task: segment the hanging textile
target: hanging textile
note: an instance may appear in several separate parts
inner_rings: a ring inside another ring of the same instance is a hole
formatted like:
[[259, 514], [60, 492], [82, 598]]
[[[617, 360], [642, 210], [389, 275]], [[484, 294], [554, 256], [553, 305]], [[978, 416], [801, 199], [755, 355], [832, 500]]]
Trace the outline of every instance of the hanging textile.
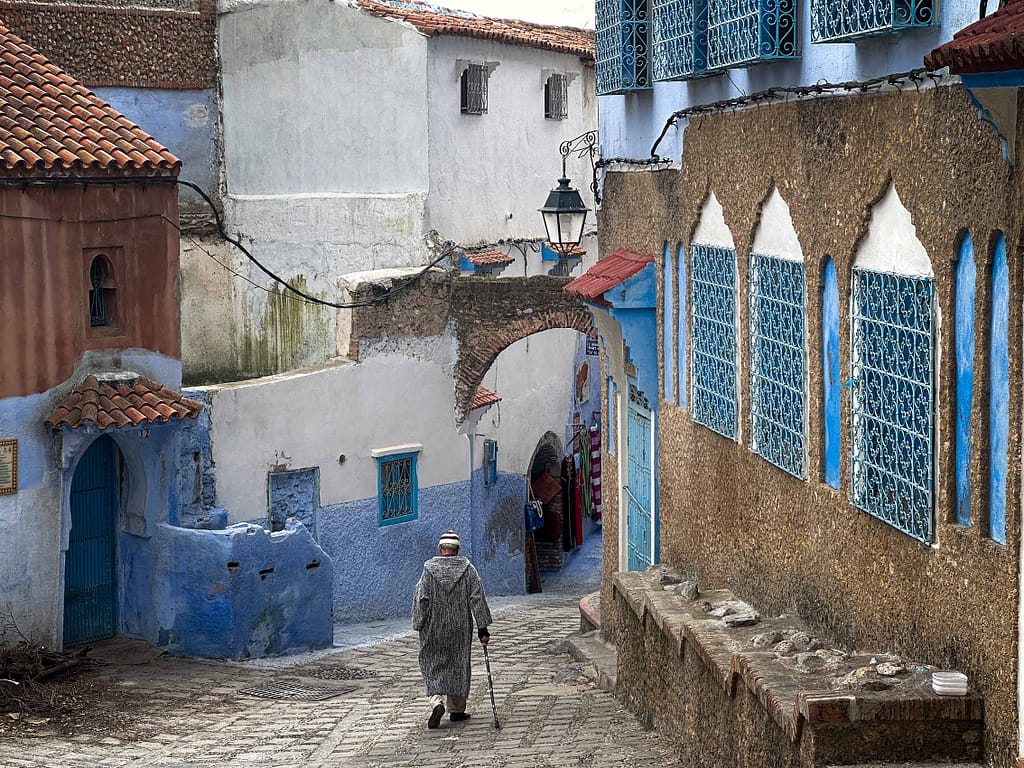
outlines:
[[581, 512], [583, 517], [592, 517], [592, 483], [590, 479], [592, 470], [591, 457], [592, 444], [589, 433], [579, 435], [579, 444], [580, 448], [579, 457], [580, 482], [582, 490], [582, 499]]
[[601, 521], [603, 511], [601, 489], [601, 440], [600, 423], [595, 423], [590, 428], [591, 452], [591, 470], [590, 474], [592, 493], [592, 505], [591, 516], [594, 521]]
[[[580, 469], [577, 463], [574, 481], [574, 501], [573, 512], [570, 523], [573, 529], [574, 537], [574, 546], [580, 546], [583, 542], [583, 530], [582, 526], [584, 503], [585, 489], [589, 487], [589, 473], [585, 475]], [[576, 462], [581, 462], [582, 457], [577, 453], [574, 458]]]
[[570, 551], [576, 547], [574, 526], [572, 523], [576, 492], [575, 474], [572, 457], [565, 457], [562, 463], [562, 494], [564, 523], [562, 527], [562, 542], [564, 551]]

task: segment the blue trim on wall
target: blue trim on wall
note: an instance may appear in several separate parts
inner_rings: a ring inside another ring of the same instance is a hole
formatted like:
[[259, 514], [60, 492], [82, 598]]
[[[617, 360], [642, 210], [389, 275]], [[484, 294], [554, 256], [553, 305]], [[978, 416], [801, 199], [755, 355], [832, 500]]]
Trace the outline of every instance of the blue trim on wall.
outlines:
[[829, 258], [825, 262], [822, 310], [822, 351], [824, 422], [823, 428], [825, 473], [825, 483], [834, 488], [840, 488], [841, 395], [839, 316], [839, 299], [836, 270], [833, 259]]
[[970, 468], [972, 449], [972, 432], [971, 417], [973, 405], [974, 365], [975, 344], [974, 323], [976, 286], [976, 271], [972, 238], [969, 233], [965, 233], [959, 245], [959, 259], [956, 272], [955, 292], [956, 411], [957, 423], [955, 460], [956, 467], [957, 522], [964, 526], [971, 527], [971, 489]]
[[968, 74], [961, 74], [961, 82], [967, 88], [1000, 87], [1019, 87], [1024, 86], [1024, 70], [1008, 70], [1010, 71]]
[[990, 369], [990, 413], [989, 417], [990, 451], [989, 536], [1000, 544], [1006, 544], [1006, 486], [1009, 416], [1008, 412], [1009, 396], [1008, 322], [1009, 302], [1008, 269], [1006, 258], [1006, 243], [1003, 234], [999, 233], [994, 249], [991, 278], [992, 292]]
[[680, 407], [685, 409], [687, 404], [686, 354], [687, 350], [687, 300], [686, 288], [687, 284], [686, 251], [685, 247], [681, 242], [678, 247], [677, 277], [678, 301], [678, 332], [677, 349], [678, 359], [677, 363], [678, 379], [677, 401]]
[[608, 400], [608, 435], [607, 442], [608, 446], [607, 450], [610, 455], [615, 455], [617, 451], [616, 442], [616, 402], [617, 386], [612, 376], [607, 376]]
[[674, 398], [674, 361], [673, 356], [675, 347], [673, 331], [675, 315], [674, 300], [672, 255], [670, 245], [666, 241], [663, 251], [663, 314], [662, 318], [663, 338], [664, 394], [664, 399], [671, 402]]

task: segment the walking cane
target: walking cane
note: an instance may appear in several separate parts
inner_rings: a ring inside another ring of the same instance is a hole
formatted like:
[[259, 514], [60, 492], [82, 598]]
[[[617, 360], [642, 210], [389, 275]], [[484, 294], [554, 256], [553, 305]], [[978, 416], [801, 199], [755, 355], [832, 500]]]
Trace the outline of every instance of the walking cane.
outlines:
[[495, 701], [492, 677], [487, 648], [486, 644], [481, 643], [483, 649], [487, 674], [490, 698], [493, 716], [493, 723], [496, 730], [501, 728], [498, 718]]

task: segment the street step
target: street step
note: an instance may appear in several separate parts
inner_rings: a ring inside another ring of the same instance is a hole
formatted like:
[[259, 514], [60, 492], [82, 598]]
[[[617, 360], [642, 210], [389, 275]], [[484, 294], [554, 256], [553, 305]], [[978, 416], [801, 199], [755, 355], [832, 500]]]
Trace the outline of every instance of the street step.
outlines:
[[574, 633], [567, 638], [567, 649], [570, 656], [577, 661], [585, 665], [585, 673], [594, 679], [599, 689], [614, 693], [616, 685], [616, 675], [617, 655], [615, 647], [602, 638], [598, 630], [582, 633]]
[[949, 763], [929, 762], [925, 763], [915, 762], [912, 763], [904, 762], [898, 763], [861, 763], [849, 765], [828, 765], [824, 768], [985, 768], [984, 764], [976, 763]]
[[596, 591], [581, 598], [579, 605], [581, 624], [580, 633], [586, 633], [595, 630], [601, 630], [601, 610], [600, 605], [601, 595], [600, 591]]

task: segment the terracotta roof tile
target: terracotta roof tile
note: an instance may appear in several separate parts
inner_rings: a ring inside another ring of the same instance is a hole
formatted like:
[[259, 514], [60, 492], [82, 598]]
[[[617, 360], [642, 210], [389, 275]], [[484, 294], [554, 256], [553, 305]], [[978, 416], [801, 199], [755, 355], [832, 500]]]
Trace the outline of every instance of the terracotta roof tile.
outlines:
[[111, 172], [177, 173], [181, 162], [154, 139], [20, 39], [0, 23], [0, 173], [24, 175], [57, 170], [107, 175]]
[[520, 20], [484, 17], [465, 11], [450, 9], [419, 0], [354, 0], [353, 5], [373, 15], [408, 22], [426, 36], [453, 35], [495, 40], [499, 42], [537, 48], [576, 55], [588, 62], [594, 60], [594, 32], [579, 28], [537, 24]]
[[469, 409], [473, 410], [481, 408], [500, 402], [502, 398], [494, 392], [482, 386], [478, 386], [473, 395]]
[[925, 65], [933, 70], [948, 66], [953, 74], [963, 74], [1006, 71], [1024, 68], [1024, 0], [1013, 0], [1002, 5], [997, 11], [967, 26], [955, 34], [952, 40], [935, 49], [924, 57]]
[[640, 255], [623, 248], [600, 260], [585, 273], [565, 286], [563, 290], [588, 301], [598, 300], [608, 291], [641, 271], [646, 265], [654, 262], [653, 257]]
[[486, 251], [466, 252], [465, 255], [466, 259], [476, 266], [481, 267], [504, 266], [511, 264], [515, 261], [514, 257], [494, 250], [484, 250]]
[[564, 255], [560, 247], [556, 248], [557, 247], [548, 241], [545, 246], [550, 250], [558, 254], [571, 258], [581, 258], [586, 255], [587, 251], [580, 245], [575, 245]]
[[131, 385], [125, 381], [99, 381], [95, 375], [88, 375], [54, 411], [46, 421], [53, 427], [66, 426], [76, 428], [86, 423], [91, 423], [103, 430], [112, 424], [118, 428], [131, 424], [158, 423], [197, 417], [202, 409], [202, 403], [191, 400], [151, 379], [140, 377]]

